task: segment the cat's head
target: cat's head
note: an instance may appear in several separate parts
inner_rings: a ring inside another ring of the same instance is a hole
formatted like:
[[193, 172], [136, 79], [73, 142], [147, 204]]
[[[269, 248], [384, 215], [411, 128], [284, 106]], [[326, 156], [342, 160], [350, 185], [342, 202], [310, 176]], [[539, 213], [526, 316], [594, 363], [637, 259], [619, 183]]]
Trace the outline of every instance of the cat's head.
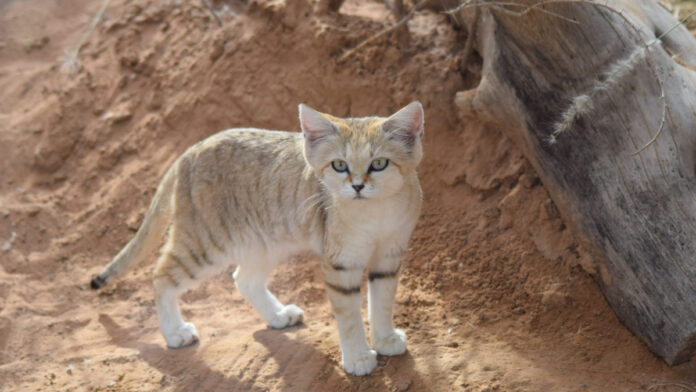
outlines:
[[343, 119], [320, 113], [303, 104], [299, 104], [299, 117], [304, 139], [304, 155], [307, 162], [315, 171], [329, 192], [343, 199], [367, 200], [387, 198], [399, 192], [422, 158], [422, 147], [421, 140], [424, 129], [424, 114], [420, 102], [413, 102], [388, 118], [374, 117]]

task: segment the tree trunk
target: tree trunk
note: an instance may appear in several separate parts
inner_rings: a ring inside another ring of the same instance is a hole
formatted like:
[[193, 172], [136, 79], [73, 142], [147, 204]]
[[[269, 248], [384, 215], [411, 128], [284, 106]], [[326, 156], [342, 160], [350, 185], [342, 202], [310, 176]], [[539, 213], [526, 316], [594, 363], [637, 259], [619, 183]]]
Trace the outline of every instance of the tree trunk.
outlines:
[[[653, 0], [613, 0], [607, 6], [587, 1], [545, 2], [537, 7], [507, 7], [507, 11], [486, 2], [459, 10], [469, 25], [476, 25], [474, 47], [483, 59], [482, 79], [477, 89], [458, 93], [456, 101], [463, 115], [498, 127], [519, 145], [538, 173], [560, 211], [580, 239], [595, 253], [598, 283], [619, 319], [670, 366], [690, 359], [696, 348], [696, 193], [696, 71], [696, 39], [681, 25], [665, 36], [661, 43], [649, 44], [678, 23], [676, 19]], [[477, 24], [473, 24], [474, 8], [480, 8]], [[521, 1], [529, 5], [540, 1]]]

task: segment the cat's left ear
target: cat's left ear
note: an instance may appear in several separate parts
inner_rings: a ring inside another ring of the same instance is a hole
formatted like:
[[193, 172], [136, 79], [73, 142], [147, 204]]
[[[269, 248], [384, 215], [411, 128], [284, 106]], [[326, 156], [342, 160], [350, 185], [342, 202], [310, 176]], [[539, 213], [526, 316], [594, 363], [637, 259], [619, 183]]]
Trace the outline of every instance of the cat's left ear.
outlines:
[[299, 118], [302, 131], [305, 138], [310, 145], [336, 133], [337, 130], [333, 123], [330, 121], [320, 113], [306, 105], [300, 104], [298, 108], [299, 114]]
[[397, 112], [387, 119], [382, 125], [382, 130], [392, 137], [405, 143], [408, 147], [412, 147], [422, 136], [424, 131], [424, 112], [420, 102], [414, 101]]

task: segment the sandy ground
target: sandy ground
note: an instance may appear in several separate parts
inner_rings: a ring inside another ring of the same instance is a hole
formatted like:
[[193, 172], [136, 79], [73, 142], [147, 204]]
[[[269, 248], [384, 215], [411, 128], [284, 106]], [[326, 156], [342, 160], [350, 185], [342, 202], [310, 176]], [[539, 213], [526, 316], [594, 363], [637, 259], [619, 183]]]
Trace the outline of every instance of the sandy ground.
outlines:
[[[350, 0], [338, 15], [317, 17], [303, 0], [214, 1], [224, 24], [221, 28], [199, 2], [132, 0], [113, 0], [80, 53], [76, 74], [61, 72], [61, 56], [74, 48], [102, 3], [94, 0], [0, 0], [0, 391], [679, 391], [678, 383], [695, 388], [696, 376], [694, 361], [669, 369], [617, 321], [591, 277], [592, 258], [577, 244], [533, 170], [512, 143], [497, 132], [459, 119], [452, 103], [455, 92], [477, 84], [476, 70], [460, 72], [458, 62], [465, 36], [455, 22], [440, 14], [422, 11], [409, 22], [411, 41], [399, 47], [394, 37], [376, 41], [343, 62], [336, 61], [341, 53], [394, 21], [380, 2]], [[398, 296], [396, 323], [409, 334], [409, 350], [404, 356], [379, 358], [379, 367], [370, 377], [348, 377], [340, 367], [336, 331], [316, 260], [303, 256], [279, 268], [271, 285], [282, 301], [298, 303], [307, 312], [304, 325], [280, 331], [269, 329], [236, 291], [228, 274], [206, 282], [182, 297], [184, 316], [198, 326], [202, 342], [181, 350], [167, 349], [157, 327], [150, 276], [155, 254], [121, 281], [98, 293], [87, 289], [88, 281], [132, 236], [166, 167], [190, 144], [226, 127], [247, 126], [297, 130], [296, 106], [300, 101], [336, 115], [387, 115], [415, 98], [426, 107], [425, 159], [419, 171], [425, 194], [423, 213], [408, 254]]]

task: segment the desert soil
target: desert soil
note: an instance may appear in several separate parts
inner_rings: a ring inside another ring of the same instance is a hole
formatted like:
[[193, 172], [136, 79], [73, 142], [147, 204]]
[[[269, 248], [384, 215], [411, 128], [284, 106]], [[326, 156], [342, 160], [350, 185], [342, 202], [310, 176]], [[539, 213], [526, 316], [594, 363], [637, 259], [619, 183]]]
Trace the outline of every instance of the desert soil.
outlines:
[[[306, 0], [215, 1], [223, 26], [198, 1], [112, 0], [74, 62], [68, 60], [103, 2], [94, 0], [0, 0], [0, 391], [678, 391], [696, 384], [695, 362], [669, 368], [620, 324], [592, 279], [594, 261], [566, 227], [538, 177], [517, 148], [499, 132], [459, 118], [452, 99], [457, 91], [477, 85], [477, 65], [461, 71], [459, 61], [466, 35], [457, 20], [431, 11], [419, 12], [408, 24], [411, 40], [379, 39], [340, 61], [341, 54], [395, 21], [380, 1], [349, 0], [338, 15], [316, 16]], [[336, 330], [315, 256], [298, 257], [278, 269], [271, 286], [282, 300], [305, 308], [305, 324], [284, 330], [270, 330], [235, 289], [229, 273], [206, 282], [182, 296], [183, 313], [201, 332], [200, 344], [180, 350], [167, 349], [157, 325], [151, 283], [153, 255], [118, 282], [97, 293], [88, 288], [89, 279], [127, 242], [137, 228], [158, 182], [168, 165], [191, 144], [226, 127], [245, 126], [298, 130], [296, 107], [301, 102], [340, 116], [385, 115], [418, 98], [426, 110], [425, 158], [419, 171], [425, 195], [423, 212], [404, 264], [395, 321], [410, 336], [406, 355], [379, 358], [379, 368], [369, 377], [347, 376], [340, 366]]]

